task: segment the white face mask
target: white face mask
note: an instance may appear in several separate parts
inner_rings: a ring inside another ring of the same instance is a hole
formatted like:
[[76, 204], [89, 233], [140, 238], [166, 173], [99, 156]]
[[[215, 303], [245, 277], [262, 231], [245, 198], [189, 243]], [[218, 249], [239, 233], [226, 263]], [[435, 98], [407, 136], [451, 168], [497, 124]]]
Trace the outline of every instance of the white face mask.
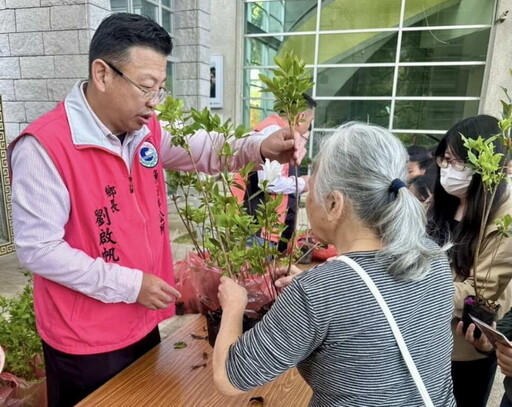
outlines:
[[445, 191], [449, 194], [455, 196], [459, 198], [463, 198], [466, 194], [468, 188], [471, 182], [473, 174], [473, 169], [465, 169], [462, 171], [457, 171], [453, 169], [451, 165], [446, 168], [440, 168], [440, 182]]

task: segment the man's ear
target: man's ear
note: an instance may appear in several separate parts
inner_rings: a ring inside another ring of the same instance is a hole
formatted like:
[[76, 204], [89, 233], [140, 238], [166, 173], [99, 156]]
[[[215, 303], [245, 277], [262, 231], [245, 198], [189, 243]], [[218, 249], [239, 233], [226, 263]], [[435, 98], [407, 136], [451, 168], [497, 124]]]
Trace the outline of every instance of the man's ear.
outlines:
[[345, 208], [346, 202], [345, 197], [338, 191], [332, 191], [327, 197], [326, 201], [326, 205], [328, 217], [329, 220], [336, 222], [341, 218]]
[[97, 59], [92, 62], [91, 67], [91, 77], [90, 79], [93, 83], [96, 88], [101, 92], [105, 92], [108, 83], [112, 80], [113, 76], [113, 72], [109, 69], [105, 62], [100, 59]]

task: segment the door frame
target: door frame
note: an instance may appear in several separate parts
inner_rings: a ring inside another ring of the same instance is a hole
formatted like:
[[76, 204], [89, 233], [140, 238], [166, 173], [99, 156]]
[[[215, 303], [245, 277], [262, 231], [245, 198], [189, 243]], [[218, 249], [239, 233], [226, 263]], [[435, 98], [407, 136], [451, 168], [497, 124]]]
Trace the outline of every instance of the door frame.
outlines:
[[5, 205], [0, 205], [0, 221], [6, 221], [7, 227], [7, 240], [4, 242], [0, 242], [0, 256], [10, 253], [15, 252], [14, 244], [11, 197], [11, 189], [7, 157], [7, 140], [5, 132], [5, 127], [3, 109], [2, 97], [0, 94], [0, 178], [2, 201]]

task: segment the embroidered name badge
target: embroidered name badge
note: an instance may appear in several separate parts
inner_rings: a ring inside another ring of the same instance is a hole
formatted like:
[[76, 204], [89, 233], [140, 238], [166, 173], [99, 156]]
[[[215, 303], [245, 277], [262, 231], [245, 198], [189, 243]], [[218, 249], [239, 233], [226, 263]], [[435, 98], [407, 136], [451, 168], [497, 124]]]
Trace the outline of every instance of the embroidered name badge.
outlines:
[[142, 146], [139, 151], [139, 161], [143, 166], [148, 168], [152, 168], [156, 166], [158, 162], [158, 155], [157, 151], [155, 147], [152, 143], [148, 142], [144, 142]]

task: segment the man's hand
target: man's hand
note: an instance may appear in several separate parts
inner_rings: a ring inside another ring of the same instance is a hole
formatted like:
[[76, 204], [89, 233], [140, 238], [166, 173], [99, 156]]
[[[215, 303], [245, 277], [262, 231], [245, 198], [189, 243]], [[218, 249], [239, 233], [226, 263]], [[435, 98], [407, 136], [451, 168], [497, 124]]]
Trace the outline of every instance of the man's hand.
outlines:
[[[467, 341], [480, 351], [485, 353], [490, 352], [493, 348], [492, 344], [489, 341], [483, 332], [478, 339], [474, 338], [474, 331], [476, 327], [475, 324], [471, 323], [468, 328], [465, 335], [463, 332], [463, 323], [461, 320], [457, 325], [456, 329], [456, 333], [461, 336], [464, 336]], [[495, 321], [492, 326], [495, 327]]]
[[512, 377], [512, 348], [497, 341], [497, 347], [496, 354], [499, 367], [500, 366], [501, 370], [504, 375]]
[[152, 310], [165, 309], [169, 307], [170, 303], [181, 297], [181, 294], [167, 283], [158, 277], [151, 274], [144, 273], [143, 276], [141, 288], [136, 302]]
[[310, 176], [307, 175], [299, 177], [302, 178], [304, 180], [305, 184], [304, 189], [301, 191], [304, 193], [309, 191], [309, 184]]
[[300, 163], [305, 154], [305, 142], [300, 134], [297, 132], [293, 135], [290, 128], [282, 128], [264, 139], [260, 147], [260, 152], [263, 158], [267, 158], [272, 161], [276, 160], [281, 163], [289, 163], [293, 165], [300, 165]]
[[281, 275], [279, 274], [285, 275], [285, 276], [280, 278], [276, 280], [275, 285], [276, 287], [281, 288], [286, 286], [290, 284], [294, 277], [302, 273], [304, 271], [295, 266], [296, 265], [291, 265], [289, 275], [286, 276], [286, 275], [288, 268], [289, 267], [284, 267], [277, 270], [276, 271], [276, 275]]

